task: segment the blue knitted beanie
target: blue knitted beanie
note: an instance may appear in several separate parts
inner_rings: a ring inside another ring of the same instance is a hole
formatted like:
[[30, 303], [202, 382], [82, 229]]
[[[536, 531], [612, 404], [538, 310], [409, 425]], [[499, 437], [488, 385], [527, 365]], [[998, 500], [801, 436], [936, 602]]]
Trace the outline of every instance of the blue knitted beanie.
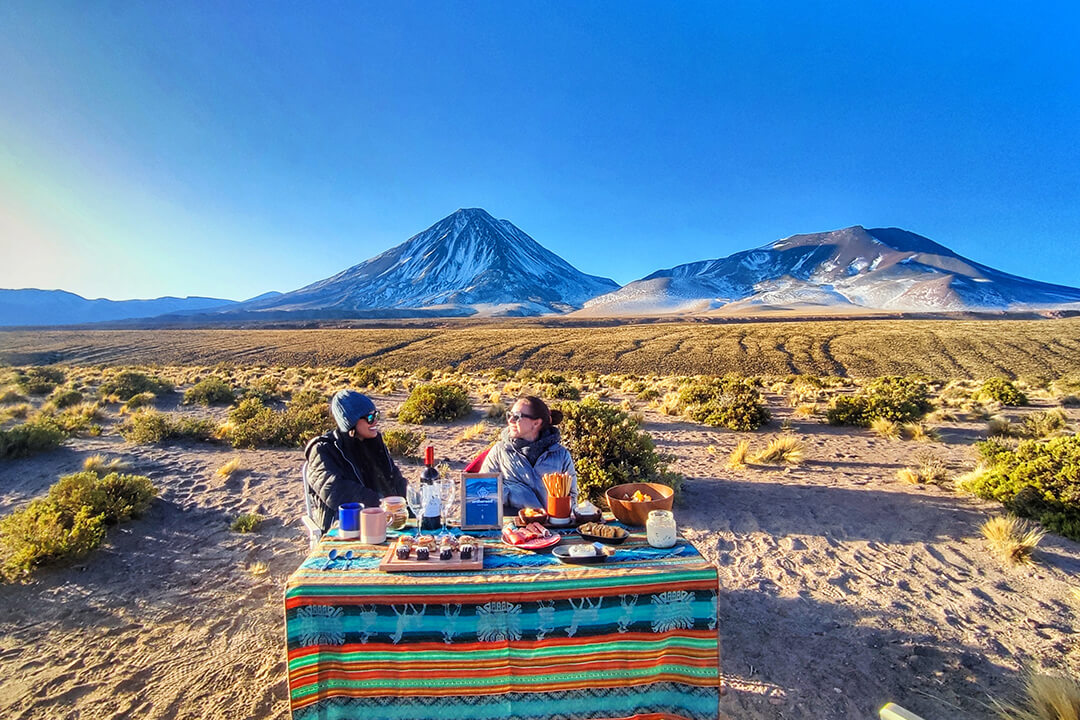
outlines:
[[341, 390], [334, 395], [330, 404], [332, 414], [340, 430], [345, 433], [354, 428], [358, 420], [376, 410], [374, 403], [369, 397], [353, 390]]

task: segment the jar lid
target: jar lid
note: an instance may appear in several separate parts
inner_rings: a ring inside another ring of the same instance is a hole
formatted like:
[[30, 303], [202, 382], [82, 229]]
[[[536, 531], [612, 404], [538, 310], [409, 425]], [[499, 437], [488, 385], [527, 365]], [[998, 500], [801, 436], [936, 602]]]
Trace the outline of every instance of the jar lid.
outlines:
[[651, 518], [662, 519], [673, 518], [673, 513], [668, 510], [658, 509], [656, 510], [652, 510], [648, 513], [648, 517]]

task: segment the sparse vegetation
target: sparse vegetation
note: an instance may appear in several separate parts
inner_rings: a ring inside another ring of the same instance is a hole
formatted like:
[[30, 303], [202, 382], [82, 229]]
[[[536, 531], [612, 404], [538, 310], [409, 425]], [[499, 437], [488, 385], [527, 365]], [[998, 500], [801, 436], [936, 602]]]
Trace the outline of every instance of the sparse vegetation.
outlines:
[[900, 424], [890, 419], [883, 417], [877, 417], [872, 420], [870, 424], [871, 431], [883, 438], [888, 439], [899, 439], [901, 436], [901, 428]]
[[670, 457], [657, 453], [652, 438], [640, 428], [640, 423], [628, 413], [597, 398], [588, 397], [579, 403], [565, 402], [556, 405], [565, 415], [560, 427], [563, 440], [575, 461], [580, 493], [598, 503], [606, 489], [614, 485], [629, 482], [658, 482], [672, 486], [678, 493], [683, 477], [667, 469]]
[[30, 395], [44, 395], [52, 391], [59, 385], [65, 381], [65, 375], [63, 371], [57, 368], [47, 367], [31, 367], [15, 371], [15, 383], [22, 391]]
[[768, 422], [771, 417], [762, 403], [756, 387], [745, 379], [729, 376], [724, 378], [707, 377], [695, 378], [681, 387], [674, 398], [674, 410], [688, 418], [706, 425], [740, 431], [754, 430]]
[[172, 391], [173, 387], [171, 383], [156, 377], [152, 377], [144, 373], [132, 370], [121, 370], [104, 381], [98, 391], [105, 397], [114, 397], [120, 401], [128, 401], [135, 395], [148, 392], [158, 395]]
[[112, 473], [122, 473], [127, 472], [130, 468], [129, 464], [118, 458], [107, 460], [104, 455], [96, 454], [85, 459], [82, 466], [84, 472], [92, 472], [100, 477]]
[[202, 380], [185, 392], [183, 398], [183, 404], [199, 404], [204, 406], [219, 405], [231, 405], [235, 400], [235, 393], [232, 387], [220, 377], [212, 376]]
[[257, 531], [264, 519], [259, 515], [254, 513], [243, 513], [235, 518], [230, 525], [230, 531], [238, 533], [249, 533]]
[[994, 401], [1007, 406], [1019, 406], [1028, 404], [1027, 397], [1010, 381], [1004, 378], [996, 377], [985, 380], [978, 393], [978, 399]]
[[223, 433], [236, 448], [249, 448], [275, 446], [280, 447], [300, 447], [313, 437], [326, 431], [331, 427], [325, 398], [316, 392], [297, 392], [282, 411], [276, 411], [266, 406], [259, 399], [251, 397], [242, 400], [238, 406], [230, 412]]
[[137, 444], [151, 444], [173, 439], [186, 439], [209, 440], [214, 439], [217, 433], [217, 426], [212, 420], [188, 418], [147, 409], [135, 412], [119, 425], [117, 429], [121, 436], [129, 442]]
[[236, 456], [217, 469], [215, 476], [226, 479], [230, 477], [234, 474], [244, 469], [242, 459]]
[[0, 519], [0, 572], [6, 580], [20, 579], [41, 564], [84, 556], [101, 542], [107, 526], [125, 521], [146, 510], [157, 491], [147, 477], [113, 472], [100, 477], [96, 472], [84, 471], [60, 478], [50, 489], [46, 497], [31, 501], [27, 506]]
[[26, 457], [58, 447], [68, 436], [51, 416], [40, 416], [33, 420], [5, 430], [0, 429], [0, 459], [10, 459]]
[[944, 461], [935, 454], [927, 452], [914, 456], [915, 466], [902, 468], [897, 471], [897, 479], [912, 484], [940, 484], [948, 478], [948, 470]]
[[1010, 564], [1021, 564], [1030, 562], [1035, 549], [1044, 536], [1044, 532], [1025, 521], [1014, 516], [999, 516], [990, 519], [981, 526], [980, 531], [990, 546], [993, 553]]
[[1080, 716], [1080, 685], [1074, 677], [1058, 677], [1033, 673], [1026, 683], [1026, 699], [1022, 705], [995, 703], [999, 717], [1003, 720], [1077, 720]]
[[381, 432], [384, 443], [391, 454], [398, 457], [406, 458], [416, 456], [420, 446], [425, 441], [425, 433], [404, 429], [392, 428]]
[[747, 438], [738, 442], [728, 457], [727, 467], [731, 469], [742, 469], [746, 467], [751, 441]]
[[1076, 540], [1080, 540], [1080, 436], [1073, 435], [1044, 441], [1026, 440], [1013, 449], [999, 441], [991, 439], [977, 444], [982, 460], [980, 467], [965, 477], [961, 484], [964, 489], [981, 497], [1000, 501], [1010, 510], [1020, 516], [1036, 520], [1046, 528]]
[[804, 459], [805, 447], [800, 440], [792, 436], [780, 436], [772, 439], [764, 449], [752, 456], [751, 463], [799, 465]]
[[422, 424], [434, 421], [450, 422], [471, 413], [472, 407], [466, 390], [459, 385], [451, 383], [421, 385], [415, 388], [400, 409], [398, 419], [409, 424]]
[[894, 376], [874, 379], [853, 395], [842, 395], [834, 397], [827, 412], [827, 418], [830, 424], [869, 427], [875, 419], [882, 418], [901, 423], [906, 423], [919, 420], [932, 409], [928, 396], [928, 387], [920, 380]]

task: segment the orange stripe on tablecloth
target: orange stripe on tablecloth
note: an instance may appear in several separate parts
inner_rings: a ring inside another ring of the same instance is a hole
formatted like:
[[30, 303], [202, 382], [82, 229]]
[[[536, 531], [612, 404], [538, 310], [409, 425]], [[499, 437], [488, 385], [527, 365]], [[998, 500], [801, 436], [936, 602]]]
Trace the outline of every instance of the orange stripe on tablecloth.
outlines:
[[[309, 606], [388, 605], [411, 603], [416, 604], [434, 604], [457, 603], [473, 605], [481, 605], [492, 600], [494, 596], [475, 593], [451, 593], [433, 595], [429, 593], [412, 595], [400, 594], [382, 596], [362, 595], [304, 595], [287, 598], [285, 602], [286, 609]], [[628, 594], [644, 594], [672, 590], [700, 590], [711, 591], [716, 589], [716, 577], [695, 581], [679, 582], [675, 587], [661, 579], [628, 586], [611, 586], [582, 589], [574, 594], [573, 598], [590, 597], [610, 597]], [[501, 592], [496, 599], [518, 602], [567, 599], [566, 590], [536, 591], [516, 590], [511, 592]]]
[[[475, 687], [457, 687], [445, 689], [419, 688], [411, 688], [406, 691], [394, 691], [389, 688], [335, 688], [324, 693], [315, 693], [291, 701], [293, 711], [306, 707], [328, 697], [406, 697], [419, 696], [428, 697], [494, 695], [512, 692], [521, 693], [542, 693], [563, 691], [611, 688], [626, 688], [626, 681], [618, 679], [608, 680], [594, 678], [569, 682], [553, 683], [525, 688], [513, 687], [508, 683], [493, 686]], [[651, 676], [646, 680], [639, 680], [636, 684], [649, 684], [669, 682], [698, 687], [716, 687], [718, 682], [703, 682], [677, 674], [665, 673]], [[651, 715], [655, 717], [673, 717], [668, 715]]]
[[[305, 646], [287, 651], [288, 661], [329, 651], [335, 653], [354, 652], [419, 653], [426, 650], [444, 652], [466, 653], [478, 650], [492, 650], [501, 647], [498, 642], [467, 642], [447, 644], [442, 641], [400, 644], [370, 642], [363, 644], [356, 643], [330, 646]], [[512, 643], [515, 648], [528, 649], [562, 647], [589, 646], [604, 642], [644, 642], [655, 643], [672, 638], [717, 639], [717, 631], [706, 629], [677, 629], [664, 632], [632, 632], [597, 635], [587, 635], [570, 638], [553, 637], [542, 640], [517, 640]]]

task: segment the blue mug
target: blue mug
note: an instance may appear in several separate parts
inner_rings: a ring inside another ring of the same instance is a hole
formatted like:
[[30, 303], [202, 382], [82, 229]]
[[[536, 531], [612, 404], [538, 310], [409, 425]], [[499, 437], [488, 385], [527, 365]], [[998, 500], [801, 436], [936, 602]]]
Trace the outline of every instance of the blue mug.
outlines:
[[364, 507], [361, 503], [352, 502], [341, 504], [339, 508], [339, 527], [340, 537], [344, 539], [351, 539], [360, 537], [360, 510]]

